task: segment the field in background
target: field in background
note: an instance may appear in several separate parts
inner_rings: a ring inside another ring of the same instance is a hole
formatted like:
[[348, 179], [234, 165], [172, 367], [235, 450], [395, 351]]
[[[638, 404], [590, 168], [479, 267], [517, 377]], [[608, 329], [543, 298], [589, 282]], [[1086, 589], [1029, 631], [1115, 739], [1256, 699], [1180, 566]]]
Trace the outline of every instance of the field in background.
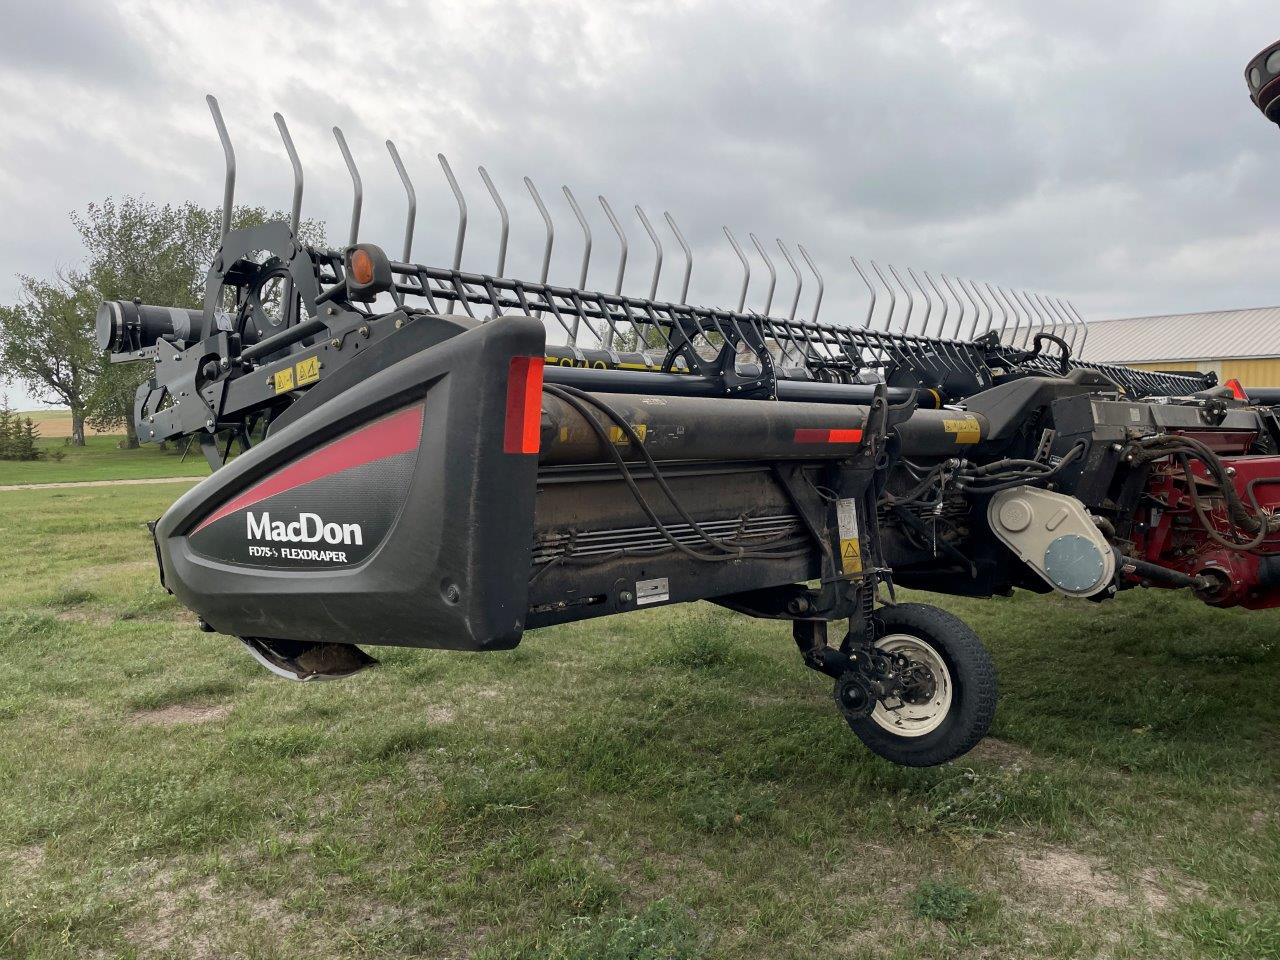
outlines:
[[800, 665], [785, 625], [747, 620], [700, 604], [532, 633], [516, 651], [482, 655], [375, 649], [383, 665], [345, 682], [291, 685], [267, 675], [229, 638], [206, 634], [158, 587], [144, 522], [162, 513], [173, 486], [0, 492], [0, 956], [18, 957], [521, 958], [604, 960], [676, 958], [953, 957], [1266, 958], [1280, 956], [1280, 719], [1278, 615], [1214, 611], [1168, 593], [1133, 593], [1105, 606], [1043, 598], [945, 602], [989, 641], [1004, 693], [992, 737], [969, 758], [940, 770], [901, 770], [869, 755], [834, 712], [828, 683]]
[[[16, 415], [24, 419], [30, 417], [37, 426], [42, 437], [48, 439], [59, 439], [71, 436], [71, 416], [69, 410], [47, 410], [15, 411]], [[86, 424], [86, 436], [123, 436], [124, 432], [123, 427], [115, 428], [109, 431], [99, 432]]]
[[51, 454], [61, 453], [63, 457], [59, 460], [49, 456], [37, 461], [0, 461], [0, 485], [172, 477], [203, 477], [209, 475], [210, 470], [203, 454], [195, 444], [184, 459], [181, 454], [182, 445], [163, 450], [155, 445], [143, 445], [133, 450], [121, 450], [118, 436], [93, 436], [86, 438], [86, 447], [73, 447], [58, 439], [44, 439], [39, 442], [41, 449]]

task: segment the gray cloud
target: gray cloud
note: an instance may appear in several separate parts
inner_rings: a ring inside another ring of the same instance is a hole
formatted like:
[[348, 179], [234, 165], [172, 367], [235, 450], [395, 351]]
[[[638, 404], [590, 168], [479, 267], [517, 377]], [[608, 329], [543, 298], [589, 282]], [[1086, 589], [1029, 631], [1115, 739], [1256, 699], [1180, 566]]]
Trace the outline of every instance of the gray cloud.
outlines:
[[[856, 254], [1069, 294], [1091, 317], [1275, 303], [1269, 252], [1280, 239], [1280, 200], [1270, 189], [1280, 144], [1247, 100], [1241, 72], [1248, 57], [1274, 38], [1274, 4], [1258, 0], [1045, 4], [984, 0], [897, 3], [639, 2], [368, 2], [356, 17], [347, 3], [239, 5], [132, 0], [115, 5], [50, 2], [22, 8], [0, 41], [0, 88], [9, 121], [0, 128], [1, 301], [13, 296], [15, 273], [46, 273], [78, 257], [66, 213], [109, 194], [142, 193], [156, 199], [219, 201], [221, 159], [201, 97], [216, 92], [237, 141], [243, 200], [281, 208], [288, 203], [288, 169], [269, 116], [277, 108], [287, 115], [307, 167], [306, 213], [327, 219], [332, 239], [345, 237], [350, 186], [328, 128], [342, 125], [361, 164], [368, 190], [362, 236], [398, 248], [404, 201], [381, 141], [394, 136], [416, 180], [421, 201], [415, 257], [446, 262], [452, 248], [455, 211], [434, 155], [448, 153], [471, 199], [467, 266], [490, 268], [497, 222], [474, 168], [484, 162], [503, 190], [513, 217], [512, 270], [535, 271], [542, 226], [519, 180], [531, 174], [551, 204], [559, 226], [554, 275], [575, 278], [581, 242], [558, 187], [567, 182], [591, 209], [597, 241], [591, 282], [609, 285], [616, 245], [593, 197], [603, 191], [620, 211], [640, 201], [656, 220], [665, 208], [675, 213], [698, 250], [692, 295], [711, 304], [734, 299], [736, 263], [719, 226], [806, 242], [828, 274], [824, 320], [860, 318], [862, 289], [846, 258]], [[647, 244], [632, 217], [632, 281], [640, 291], [649, 272]]]

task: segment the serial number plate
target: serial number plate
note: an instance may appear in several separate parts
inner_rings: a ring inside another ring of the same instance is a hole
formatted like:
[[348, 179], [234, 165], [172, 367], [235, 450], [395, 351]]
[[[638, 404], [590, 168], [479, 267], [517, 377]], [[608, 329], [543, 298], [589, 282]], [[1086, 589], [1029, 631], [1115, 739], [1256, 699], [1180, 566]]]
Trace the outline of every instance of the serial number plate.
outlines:
[[666, 577], [636, 582], [636, 602], [637, 606], [667, 601], [669, 597], [669, 581]]

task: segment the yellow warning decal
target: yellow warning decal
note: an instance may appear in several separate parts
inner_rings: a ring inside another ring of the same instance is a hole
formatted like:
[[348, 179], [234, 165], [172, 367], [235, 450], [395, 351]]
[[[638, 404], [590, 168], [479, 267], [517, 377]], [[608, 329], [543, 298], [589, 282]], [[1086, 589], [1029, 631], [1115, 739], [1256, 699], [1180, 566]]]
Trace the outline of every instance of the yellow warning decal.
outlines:
[[836, 502], [837, 524], [841, 555], [840, 560], [841, 571], [845, 574], [859, 574], [863, 569], [861, 558], [857, 504], [856, 498], [842, 498]]
[[289, 392], [294, 389], [294, 369], [291, 367], [275, 372], [273, 379], [274, 393], [279, 394]]
[[944, 432], [955, 435], [955, 443], [960, 444], [969, 444], [981, 442], [981, 426], [976, 417], [968, 416], [960, 418], [942, 420]]
[[320, 377], [320, 363], [317, 355], [298, 362], [295, 367], [296, 375], [296, 385], [300, 387], [318, 381]]
[[863, 569], [860, 552], [860, 546], [857, 537], [849, 539], [841, 539], [840, 543], [841, 549], [841, 568], [843, 573], [848, 574], [862, 573]]
[[[615, 425], [610, 428], [609, 432], [610, 440], [615, 444], [624, 445], [630, 442], [629, 438], [623, 431], [621, 427]], [[631, 425], [635, 433], [641, 442], [645, 441], [647, 433], [647, 424], [640, 423]]]

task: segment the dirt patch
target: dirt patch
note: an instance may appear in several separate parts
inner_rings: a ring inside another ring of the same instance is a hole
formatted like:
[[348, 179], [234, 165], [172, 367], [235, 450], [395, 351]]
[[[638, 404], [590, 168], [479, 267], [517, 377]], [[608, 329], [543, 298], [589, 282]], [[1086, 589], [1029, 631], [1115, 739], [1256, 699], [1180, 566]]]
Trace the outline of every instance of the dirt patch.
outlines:
[[9, 861], [12, 865], [16, 878], [24, 878], [33, 876], [43, 866], [46, 857], [45, 847], [35, 844], [13, 850], [0, 852], [0, 858]]
[[433, 705], [426, 708], [422, 715], [423, 719], [429, 724], [444, 724], [453, 722], [456, 716], [456, 712], [452, 707], [441, 705]]
[[1042, 765], [1036, 755], [1026, 748], [994, 737], [986, 737], [981, 741], [963, 758], [958, 762], [977, 761], [1004, 768], [1009, 768], [1018, 770], [1029, 769]]
[[245, 944], [228, 943], [228, 932], [237, 926], [250, 925], [252, 931], [238, 930], [233, 936], [244, 936], [269, 954], [296, 921], [279, 899], [235, 896], [223, 889], [215, 878], [206, 878], [191, 882], [176, 882], [173, 871], [165, 869], [154, 874], [151, 885], [137, 897], [137, 915], [125, 931], [125, 940], [142, 957], [179, 955], [196, 960], [211, 960], [238, 954]]
[[55, 619], [62, 622], [90, 624], [98, 626], [109, 626], [116, 622], [117, 618], [112, 615], [93, 610], [72, 609], [59, 611], [55, 615]]
[[1172, 881], [1161, 871], [1151, 867], [1142, 871], [1132, 885], [1126, 884], [1108, 869], [1082, 853], [1058, 846], [1034, 851], [1021, 851], [1015, 854], [1015, 861], [1024, 880], [1033, 887], [1058, 899], [1084, 907], [1130, 909], [1140, 905], [1159, 912], [1169, 906], [1170, 890], [1182, 897], [1196, 894], [1198, 885], [1183, 876]]
[[1114, 875], [1082, 854], [1063, 848], [1048, 848], [1033, 852], [1018, 852], [1014, 858], [1024, 879], [1034, 887], [1069, 900], [1101, 907], [1123, 907], [1129, 904]]
[[142, 725], [171, 726], [183, 724], [199, 724], [219, 721], [224, 719], [231, 713], [231, 707], [227, 705], [207, 706], [192, 706], [179, 704], [157, 709], [136, 711], [131, 717], [131, 722]]

